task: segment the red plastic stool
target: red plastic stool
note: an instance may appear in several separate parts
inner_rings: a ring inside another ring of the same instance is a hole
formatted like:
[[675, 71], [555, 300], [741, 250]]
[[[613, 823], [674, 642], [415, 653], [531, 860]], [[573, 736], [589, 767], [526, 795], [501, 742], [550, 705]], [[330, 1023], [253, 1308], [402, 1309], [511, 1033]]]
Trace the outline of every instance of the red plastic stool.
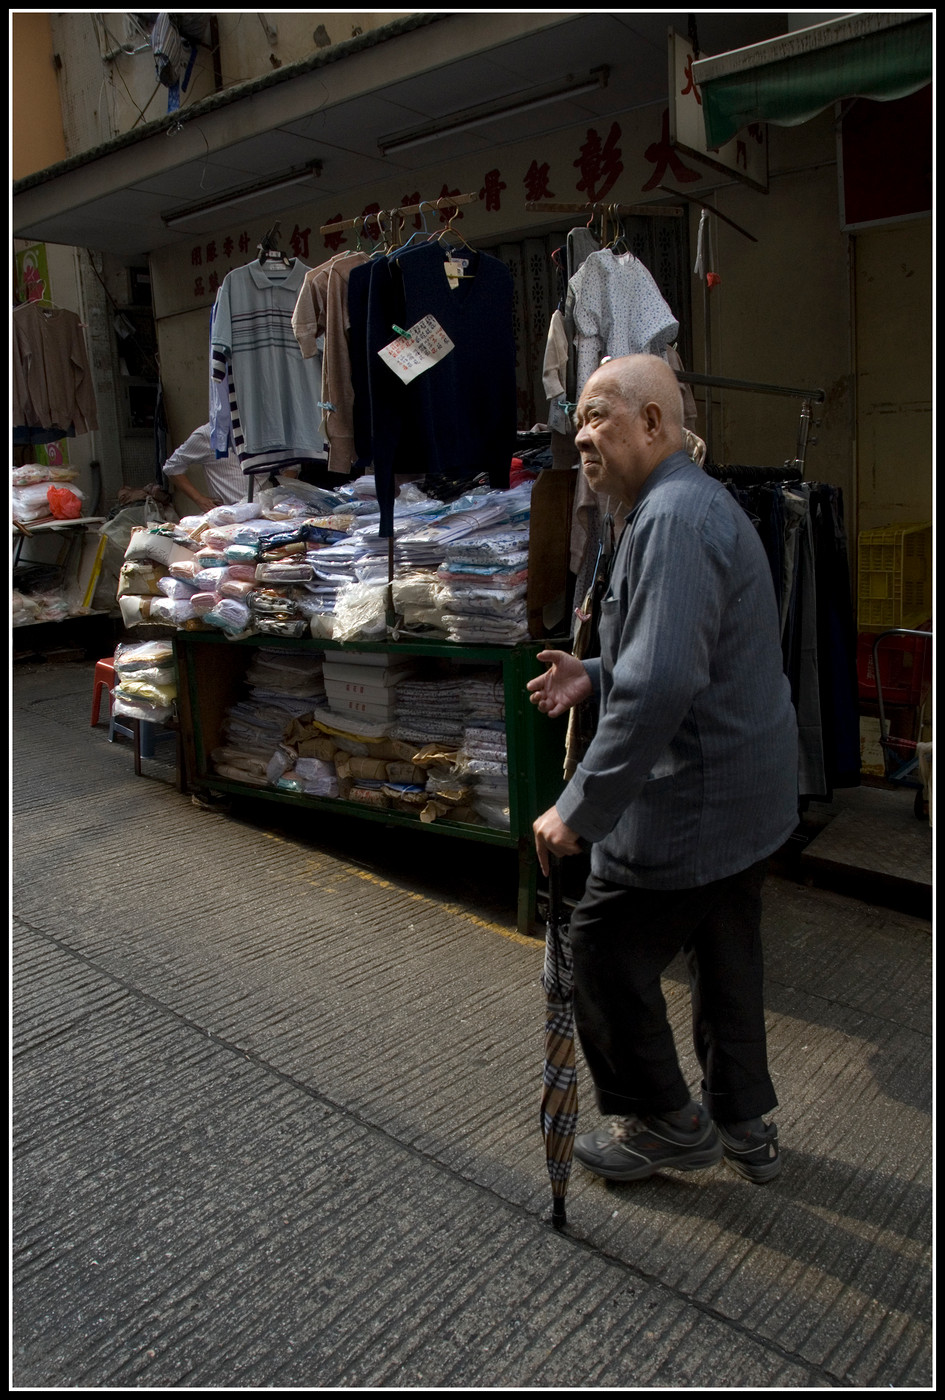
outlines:
[[115, 684], [114, 657], [99, 660], [96, 664], [94, 673], [91, 724], [93, 728], [99, 721], [101, 701], [103, 690], [108, 694], [109, 712], [111, 708], [111, 690]]

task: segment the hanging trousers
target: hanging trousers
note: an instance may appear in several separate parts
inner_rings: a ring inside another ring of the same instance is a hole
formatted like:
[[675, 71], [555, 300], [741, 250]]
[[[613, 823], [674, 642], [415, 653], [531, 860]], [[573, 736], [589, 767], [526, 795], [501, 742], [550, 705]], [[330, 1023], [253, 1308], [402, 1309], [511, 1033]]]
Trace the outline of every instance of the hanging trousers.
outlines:
[[592, 875], [571, 920], [576, 1026], [602, 1113], [627, 1116], [665, 1113], [683, 1108], [692, 1096], [682, 1075], [660, 979], [676, 955], [683, 952], [690, 977], [693, 1045], [701, 1068], [703, 1098], [711, 1115], [724, 1123], [746, 1120], [766, 1113], [778, 1103], [768, 1071], [763, 998], [763, 964], [761, 942], [761, 888], [767, 864], [764, 860], [736, 875], [682, 892], [625, 887]]

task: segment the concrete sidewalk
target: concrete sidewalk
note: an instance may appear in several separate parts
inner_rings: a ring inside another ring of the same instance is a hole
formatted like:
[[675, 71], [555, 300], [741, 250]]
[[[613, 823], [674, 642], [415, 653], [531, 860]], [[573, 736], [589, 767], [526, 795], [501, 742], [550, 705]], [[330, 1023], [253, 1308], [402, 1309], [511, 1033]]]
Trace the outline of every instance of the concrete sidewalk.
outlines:
[[[546, 1224], [550, 1199], [538, 1122], [542, 1044], [541, 943], [516, 934], [513, 853], [355, 822], [319, 821], [259, 802], [225, 814], [193, 805], [155, 761], [136, 779], [129, 745], [90, 727], [91, 663], [17, 668], [13, 681], [14, 1189], [13, 1388], [932, 1388], [930, 923], [781, 877], [768, 880], [766, 920], [769, 1041], [785, 1167], [776, 1184], [755, 1188], [723, 1167], [614, 1187], [574, 1167], [565, 1236]], [[688, 1044], [686, 977], [675, 967], [665, 989], [690, 1083], [699, 1079]], [[588, 1074], [579, 1061], [582, 1126], [597, 1123]]]

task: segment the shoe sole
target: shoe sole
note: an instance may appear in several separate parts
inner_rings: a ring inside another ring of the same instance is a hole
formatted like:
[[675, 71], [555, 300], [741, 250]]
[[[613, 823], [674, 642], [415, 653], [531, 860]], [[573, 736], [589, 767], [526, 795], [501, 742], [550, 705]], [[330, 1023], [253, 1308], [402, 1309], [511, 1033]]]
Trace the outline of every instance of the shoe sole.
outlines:
[[755, 1184], [765, 1184], [778, 1176], [781, 1170], [781, 1160], [779, 1156], [769, 1163], [760, 1165], [747, 1163], [724, 1153], [724, 1162], [736, 1173]]
[[724, 1155], [720, 1143], [715, 1147], [655, 1163], [642, 1163], [637, 1166], [624, 1169], [609, 1168], [585, 1159], [576, 1151], [575, 1156], [588, 1170], [603, 1178], [619, 1182], [625, 1182], [645, 1179], [665, 1169], [688, 1171], [708, 1168], [717, 1165]]

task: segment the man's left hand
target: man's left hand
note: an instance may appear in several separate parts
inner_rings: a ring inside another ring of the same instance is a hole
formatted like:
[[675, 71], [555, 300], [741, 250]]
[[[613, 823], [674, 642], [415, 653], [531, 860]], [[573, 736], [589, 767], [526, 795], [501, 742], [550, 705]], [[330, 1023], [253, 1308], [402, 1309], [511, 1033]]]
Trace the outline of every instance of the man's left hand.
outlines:
[[533, 823], [536, 851], [543, 874], [547, 877], [549, 873], [549, 852], [557, 856], [575, 855], [580, 853], [583, 848], [580, 836], [560, 819], [556, 807], [551, 807]]

